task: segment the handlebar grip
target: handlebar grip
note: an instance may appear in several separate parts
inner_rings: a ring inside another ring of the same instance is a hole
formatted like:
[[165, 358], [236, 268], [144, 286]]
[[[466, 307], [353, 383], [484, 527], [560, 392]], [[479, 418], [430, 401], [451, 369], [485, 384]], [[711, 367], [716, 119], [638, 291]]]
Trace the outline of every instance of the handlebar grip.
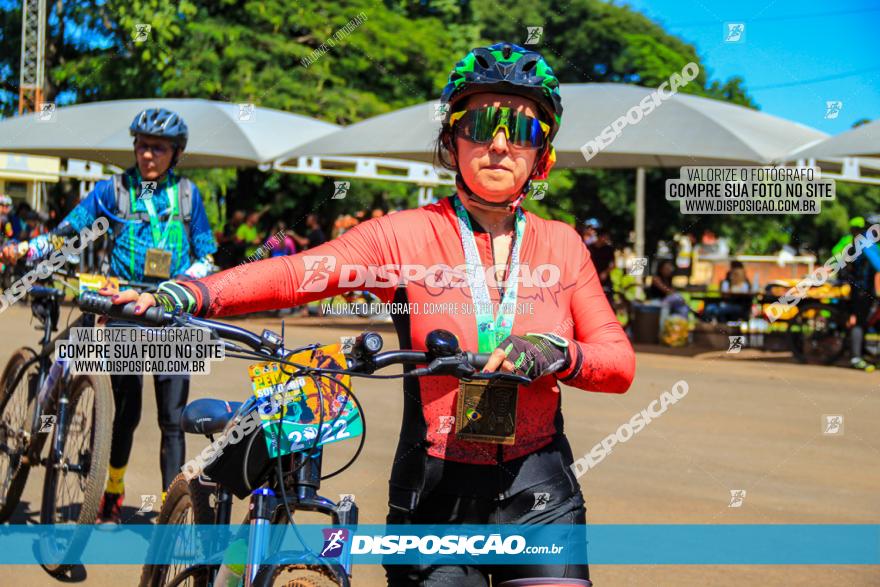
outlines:
[[84, 292], [80, 298], [78, 305], [85, 312], [104, 315], [114, 318], [126, 319], [151, 325], [161, 326], [170, 323], [169, 317], [161, 306], [155, 306], [148, 308], [143, 314], [137, 315], [134, 311], [136, 302], [130, 302], [124, 305], [114, 305], [109, 297], [93, 292]]
[[101, 295], [95, 292], [84, 292], [80, 297], [78, 303], [79, 308], [85, 312], [102, 315], [109, 314], [113, 307], [112, 301], [109, 297]]
[[483, 368], [487, 364], [490, 357], [491, 357], [491, 353], [474, 353], [468, 352], [466, 354], [468, 361], [474, 368], [478, 370]]

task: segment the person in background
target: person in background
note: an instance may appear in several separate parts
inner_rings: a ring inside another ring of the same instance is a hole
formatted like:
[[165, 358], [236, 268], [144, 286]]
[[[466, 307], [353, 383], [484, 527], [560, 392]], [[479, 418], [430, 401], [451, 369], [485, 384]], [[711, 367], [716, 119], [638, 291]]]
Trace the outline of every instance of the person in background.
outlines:
[[[873, 244], [846, 266], [841, 273], [841, 278], [851, 287], [850, 300], [851, 314], [846, 325], [850, 328], [851, 358], [851, 364], [853, 368], [870, 372], [876, 367], [863, 358], [864, 344], [864, 337], [873, 302], [876, 298], [876, 293], [880, 287], [880, 261], [876, 252], [877, 245]], [[855, 239], [860, 238], [865, 230], [866, 223], [863, 217], [853, 217], [850, 222], [850, 244], [842, 247], [853, 250]]]
[[245, 258], [249, 259], [255, 255], [258, 247], [262, 244], [262, 234], [259, 229], [258, 226], [262, 212], [253, 212], [247, 216], [246, 221], [237, 228], [235, 235], [236, 242], [243, 244], [246, 247], [244, 251]]
[[376, 208], [372, 210], [371, 214], [371, 218], [378, 218], [384, 216], [385, 214], [384, 210], [380, 208]]
[[[718, 303], [708, 304], [704, 313], [704, 317], [707, 321], [718, 322], [728, 322], [739, 321], [748, 319], [751, 306], [751, 299], [739, 301], [729, 301], [723, 300]], [[746, 294], [751, 292], [750, 284], [743, 264], [739, 261], [733, 260], [726, 277], [720, 284], [721, 293]]]
[[40, 235], [47, 233], [46, 223], [48, 219], [46, 216], [34, 210], [30, 210], [24, 214], [23, 218], [25, 226], [22, 232], [25, 236], [23, 240], [27, 240], [35, 238]]
[[272, 235], [267, 242], [271, 257], [276, 257], [294, 254], [298, 251], [294, 240], [290, 235], [286, 225], [283, 221], [278, 221], [273, 228]]
[[13, 236], [12, 238], [18, 241], [27, 240], [28, 227], [25, 219], [32, 210], [31, 206], [26, 202], [22, 201], [15, 207], [15, 211], [11, 216], [10, 221], [13, 232]]
[[675, 289], [672, 284], [672, 278], [674, 273], [675, 267], [672, 261], [668, 259], [664, 259], [659, 263], [656, 273], [652, 278], [650, 286], [645, 294], [648, 300], [659, 300], [668, 314], [681, 316], [687, 318], [689, 310], [687, 304], [679, 293]]
[[596, 230], [596, 239], [588, 248], [590, 255], [599, 277], [600, 283], [605, 291], [608, 292], [612, 291], [611, 272], [615, 265], [615, 249], [611, 243], [609, 231], [601, 227]]
[[0, 242], [4, 242], [7, 240], [12, 239], [14, 235], [14, 231], [12, 223], [12, 216], [11, 212], [12, 200], [7, 194], [0, 194]]
[[[27, 258], [32, 261], [44, 258], [66, 238], [74, 237], [100, 217], [108, 219], [114, 237], [110, 265], [111, 274], [128, 281], [156, 282], [173, 278], [184, 280], [206, 277], [212, 268], [216, 245], [197, 186], [188, 179], [178, 175], [175, 168], [188, 140], [188, 129], [180, 115], [162, 108], [150, 108], [137, 114], [129, 127], [133, 142], [134, 166], [99, 183], [61, 222], [51, 233], [28, 241]], [[100, 503], [97, 523], [119, 523], [125, 495], [124, 477], [133, 445], [135, 431], [141, 418], [143, 395], [143, 374], [110, 374], [115, 406], [107, 485]], [[185, 463], [185, 438], [179, 422], [189, 394], [189, 374], [157, 374], [153, 376], [158, 424], [161, 431], [160, 461], [163, 502], [167, 488]], [[99, 291], [104, 295], [120, 297], [131, 290], [119, 291], [109, 284]], [[16, 253], [6, 248], [4, 255]]]
[[588, 218], [583, 224], [583, 229], [582, 236], [585, 246], [589, 247], [594, 244], [597, 238], [597, 232], [602, 226], [599, 220], [595, 218]]
[[317, 215], [313, 213], [309, 213], [306, 218], [306, 227], [308, 231], [306, 237], [299, 236], [295, 232], [291, 231], [291, 235], [298, 245], [304, 249], [311, 249], [328, 241], [320, 225]]
[[225, 268], [229, 268], [243, 260], [245, 246], [237, 241], [235, 236], [238, 229], [244, 222], [246, 218], [245, 212], [241, 210], [236, 210], [228, 220], [225, 225], [222, 231], [218, 231], [216, 235], [218, 242], [218, 251], [216, 256], [216, 262], [218, 266]]

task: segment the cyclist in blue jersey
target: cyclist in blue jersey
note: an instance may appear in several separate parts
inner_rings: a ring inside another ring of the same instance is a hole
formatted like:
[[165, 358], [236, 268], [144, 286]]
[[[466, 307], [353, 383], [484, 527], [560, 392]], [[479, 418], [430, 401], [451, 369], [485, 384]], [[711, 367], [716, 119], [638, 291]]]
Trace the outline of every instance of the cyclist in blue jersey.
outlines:
[[[174, 169], [187, 144], [188, 130], [182, 118], [176, 113], [161, 108], [144, 110], [135, 117], [130, 127], [137, 164], [122, 173], [97, 183], [93, 191], [74, 208], [52, 233], [28, 241], [27, 256], [32, 259], [42, 258], [61, 244], [64, 237], [73, 236], [102, 216], [110, 221], [113, 241], [110, 264], [111, 273], [125, 280], [159, 282], [170, 278], [183, 279], [206, 277], [213, 266], [212, 256], [217, 249], [198, 188], [191, 181], [176, 174]], [[118, 522], [124, 498], [124, 476], [141, 413], [143, 382], [143, 375], [112, 375], [115, 411], [108, 483], [99, 512], [98, 522]], [[160, 458], [163, 490], [167, 488], [184, 463], [185, 449], [184, 436], [179, 424], [181, 413], [187, 402], [189, 387], [189, 375], [154, 375], [158, 420], [162, 436]], [[7, 247], [4, 257], [10, 257], [18, 247]]]

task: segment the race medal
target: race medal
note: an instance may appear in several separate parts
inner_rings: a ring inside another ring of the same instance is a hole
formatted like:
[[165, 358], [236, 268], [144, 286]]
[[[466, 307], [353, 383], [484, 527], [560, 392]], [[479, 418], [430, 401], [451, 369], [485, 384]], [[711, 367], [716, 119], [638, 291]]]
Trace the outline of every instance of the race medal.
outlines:
[[172, 255], [170, 251], [154, 248], [149, 248], [146, 253], [144, 269], [144, 276], [148, 277], [163, 278], [165, 279], [170, 278]]
[[505, 381], [496, 381], [479, 380], [460, 382], [456, 413], [456, 438], [460, 440], [507, 445], [515, 444], [517, 398], [518, 394], [518, 384]]

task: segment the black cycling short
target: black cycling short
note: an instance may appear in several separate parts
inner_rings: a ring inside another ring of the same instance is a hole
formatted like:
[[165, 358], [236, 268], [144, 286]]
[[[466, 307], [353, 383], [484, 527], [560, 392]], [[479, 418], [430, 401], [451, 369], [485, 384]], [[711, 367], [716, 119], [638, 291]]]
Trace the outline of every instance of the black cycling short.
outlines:
[[[548, 446], [532, 454], [497, 465], [478, 465], [458, 463], [427, 456], [423, 448], [402, 443], [391, 474], [388, 524], [562, 524], [572, 526], [563, 554], [551, 556], [541, 565], [440, 565], [427, 563], [423, 565], [384, 565], [389, 587], [424, 586], [488, 587], [490, 575], [494, 585], [510, 579], [540, 577], [590, 579], [586, 563], [585, 504], [577, 481], [569, 467], [573, 461], [569, 445], [562, 435]], [[537, 494], [549, 494], [547, 505], [536, 507]]]

